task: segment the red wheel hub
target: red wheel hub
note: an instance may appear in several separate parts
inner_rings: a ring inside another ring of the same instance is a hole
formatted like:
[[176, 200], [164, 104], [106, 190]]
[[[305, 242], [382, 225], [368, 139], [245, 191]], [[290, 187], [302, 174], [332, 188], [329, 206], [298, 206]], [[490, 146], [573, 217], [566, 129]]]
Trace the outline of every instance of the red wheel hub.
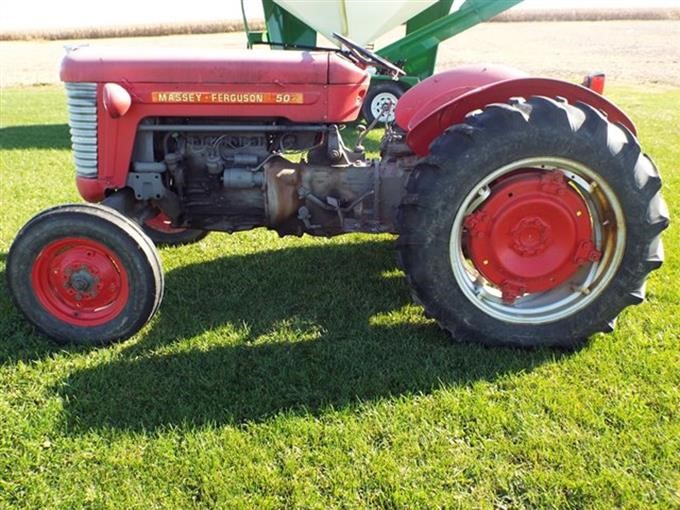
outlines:
[[501, 289], [504, 301], [511, 303], [518, 297], [526, 293], [541, 292], [554, 288], [565, 282], [585, 263], [599, 260], [601, 253], [595, 249], [589, 209], [580, 194], [567, 183], [565, 176], [560, 171], [523, 171], [498, 181], [493, 187], [491, 195], [478, 210], [467, 216], [464, 223], [467, 233], [467, 251], [477, 270], [488, 280]]
[[162, 211], [152, 218], [146, 220], [145, 225], [152, 229], [163, 233], [170, 234], [180, 233], [185, 231], [187, 229], [181, 228], [177, 228], [172, 226], [172, 220]]
[[129, 293], [128, 276], [118, 257], [104, 244], [90, 239], [79, 237], [69, 237], [52, 242], [42, 249], [34, 261], [31, 272], [31, 283], [37, 299], [48, 312], [61, 321], [78, 326], [98, 326], [111, 320], [120, 314], [128, 301]]

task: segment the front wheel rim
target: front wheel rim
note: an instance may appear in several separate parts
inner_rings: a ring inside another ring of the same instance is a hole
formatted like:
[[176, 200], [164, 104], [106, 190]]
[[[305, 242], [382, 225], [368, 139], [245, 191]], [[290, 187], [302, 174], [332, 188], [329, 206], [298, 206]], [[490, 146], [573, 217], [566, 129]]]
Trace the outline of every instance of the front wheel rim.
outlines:
[[161, 211], [155, 216], [144, 221], [144, 225], [148, 228], [159, 233], [171, 235], [184, 233], [188, 229], [175, 227], [172, 226], [172, 220], [163, 212]]
[[42, 306], [55, 318], [70, 325], [81, 327], [90, 327], [102, 325], [116, 318], [124, 310], [129, 298], [129, 280], [127, 272], [117, 255], [108, 247], [102, 243], [83, 237], [66, 237], [48, 243], [38, 254], [31, 268], [31, 284], [36, 297]]
[[[501, 321], [519, 324], [540, 324], [554, 322], [573, 315], [593, 302], [607, 287], [618, 270], [624, 253], [626, 233], [622, 207], [614, 191], [600, 175], [589, 167], [569, 159], [553, 157], [538, 157], [519, 160], [495, 170], [475, 185], [465, 197], [455, 216], [451, 231], [449, 249], [451, 268], [458, 286], [469, 301], [486, 314]], [[484, 270], [479, 260], [473, 261], [470, 256], [469, 228], [470, 220], [466, 223], [466, 218], [483, 209], [500, 182], [522, 172], [529, 174], [533, 172], [543, 174], [558, 172], [565, 179], [571, 193], [577, 193], [584, 203], [591, 221], [593, 246], [598, 253], [598, 260], [589, 260], [563, 282], [551, 288], [538, 292], [518, 292], [515, 298], [510, 302], [498, 283], [490, 282], [484, 275]]]

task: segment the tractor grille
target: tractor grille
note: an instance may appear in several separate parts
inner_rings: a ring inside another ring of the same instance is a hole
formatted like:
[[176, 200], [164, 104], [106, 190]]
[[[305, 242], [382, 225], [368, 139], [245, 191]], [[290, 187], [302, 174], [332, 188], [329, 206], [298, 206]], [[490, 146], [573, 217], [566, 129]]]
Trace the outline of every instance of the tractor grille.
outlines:
[[97, 174], [97, 83], [74, 83], [65, 83], [69, 116], [69, 122], [73, 153], [76, 167], [76, 171], [79, 176], [94, 178]]

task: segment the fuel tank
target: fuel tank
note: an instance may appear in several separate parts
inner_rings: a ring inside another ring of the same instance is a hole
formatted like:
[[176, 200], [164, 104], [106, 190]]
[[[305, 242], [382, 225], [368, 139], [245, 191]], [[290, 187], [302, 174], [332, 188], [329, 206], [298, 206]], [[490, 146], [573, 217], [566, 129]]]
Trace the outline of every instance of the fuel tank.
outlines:
[[189, 116], [242, 117], [265, 117], [284, 118], [296, 122], [333, 123], [353, 121], [357, 118], [370, 81], [368, 73], [343, 57], [333, 52], [283, 51], [234, 51], [207, 49], [132, 48], [128, 49], [114, 48], [78, 47], [68, 52], [62, 62], [60, 75], [63, 82], [97, 84], [100, 88], [108, 82], [122, 86], [131, 96], [131, 106], [128, 115], [136, 116], [144, 109], [143, 116], [179, 114]]
[[349, 84], [362, 82], [367, 73], [339, 55], [331, 52], [275, 51], [246, 51], [197, 48], [121, 48], [81, 46], [70, 50], [61, 63], [61, 80], [67, 82], [92, 82], [115, 81], [155, 83], [237, 83], [260, 84], [266, 83], [329, 84]]

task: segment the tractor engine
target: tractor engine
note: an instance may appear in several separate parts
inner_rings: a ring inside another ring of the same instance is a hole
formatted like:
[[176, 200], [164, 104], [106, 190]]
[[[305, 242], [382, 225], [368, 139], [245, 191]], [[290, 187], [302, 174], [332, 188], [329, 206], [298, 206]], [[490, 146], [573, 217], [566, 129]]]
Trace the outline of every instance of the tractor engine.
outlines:
[[[401, 145], [387, 142], [381, 161], [366, 161], [361, 146], [351, 150], [344, 145], [337, 125], [287, 125], [274, 122], [259, 123], [225, 124], [217, 121], [164, 118], [144, 121], [139, 127], [128, 184], [133, 190], [138, 201], [148, 200], [170, 217], [175, 227], [232, 232], [262, 226], [277, 230], [281, 235], [306, 233], [325, 236], [351, 232], [393, 232], [396, 209], [400, 199], [407, 170], [413, 167], [415, 158], [408, 149], [390, 158], [389, 150]], [[386, 139], [399, 137], [391, 131]]]

